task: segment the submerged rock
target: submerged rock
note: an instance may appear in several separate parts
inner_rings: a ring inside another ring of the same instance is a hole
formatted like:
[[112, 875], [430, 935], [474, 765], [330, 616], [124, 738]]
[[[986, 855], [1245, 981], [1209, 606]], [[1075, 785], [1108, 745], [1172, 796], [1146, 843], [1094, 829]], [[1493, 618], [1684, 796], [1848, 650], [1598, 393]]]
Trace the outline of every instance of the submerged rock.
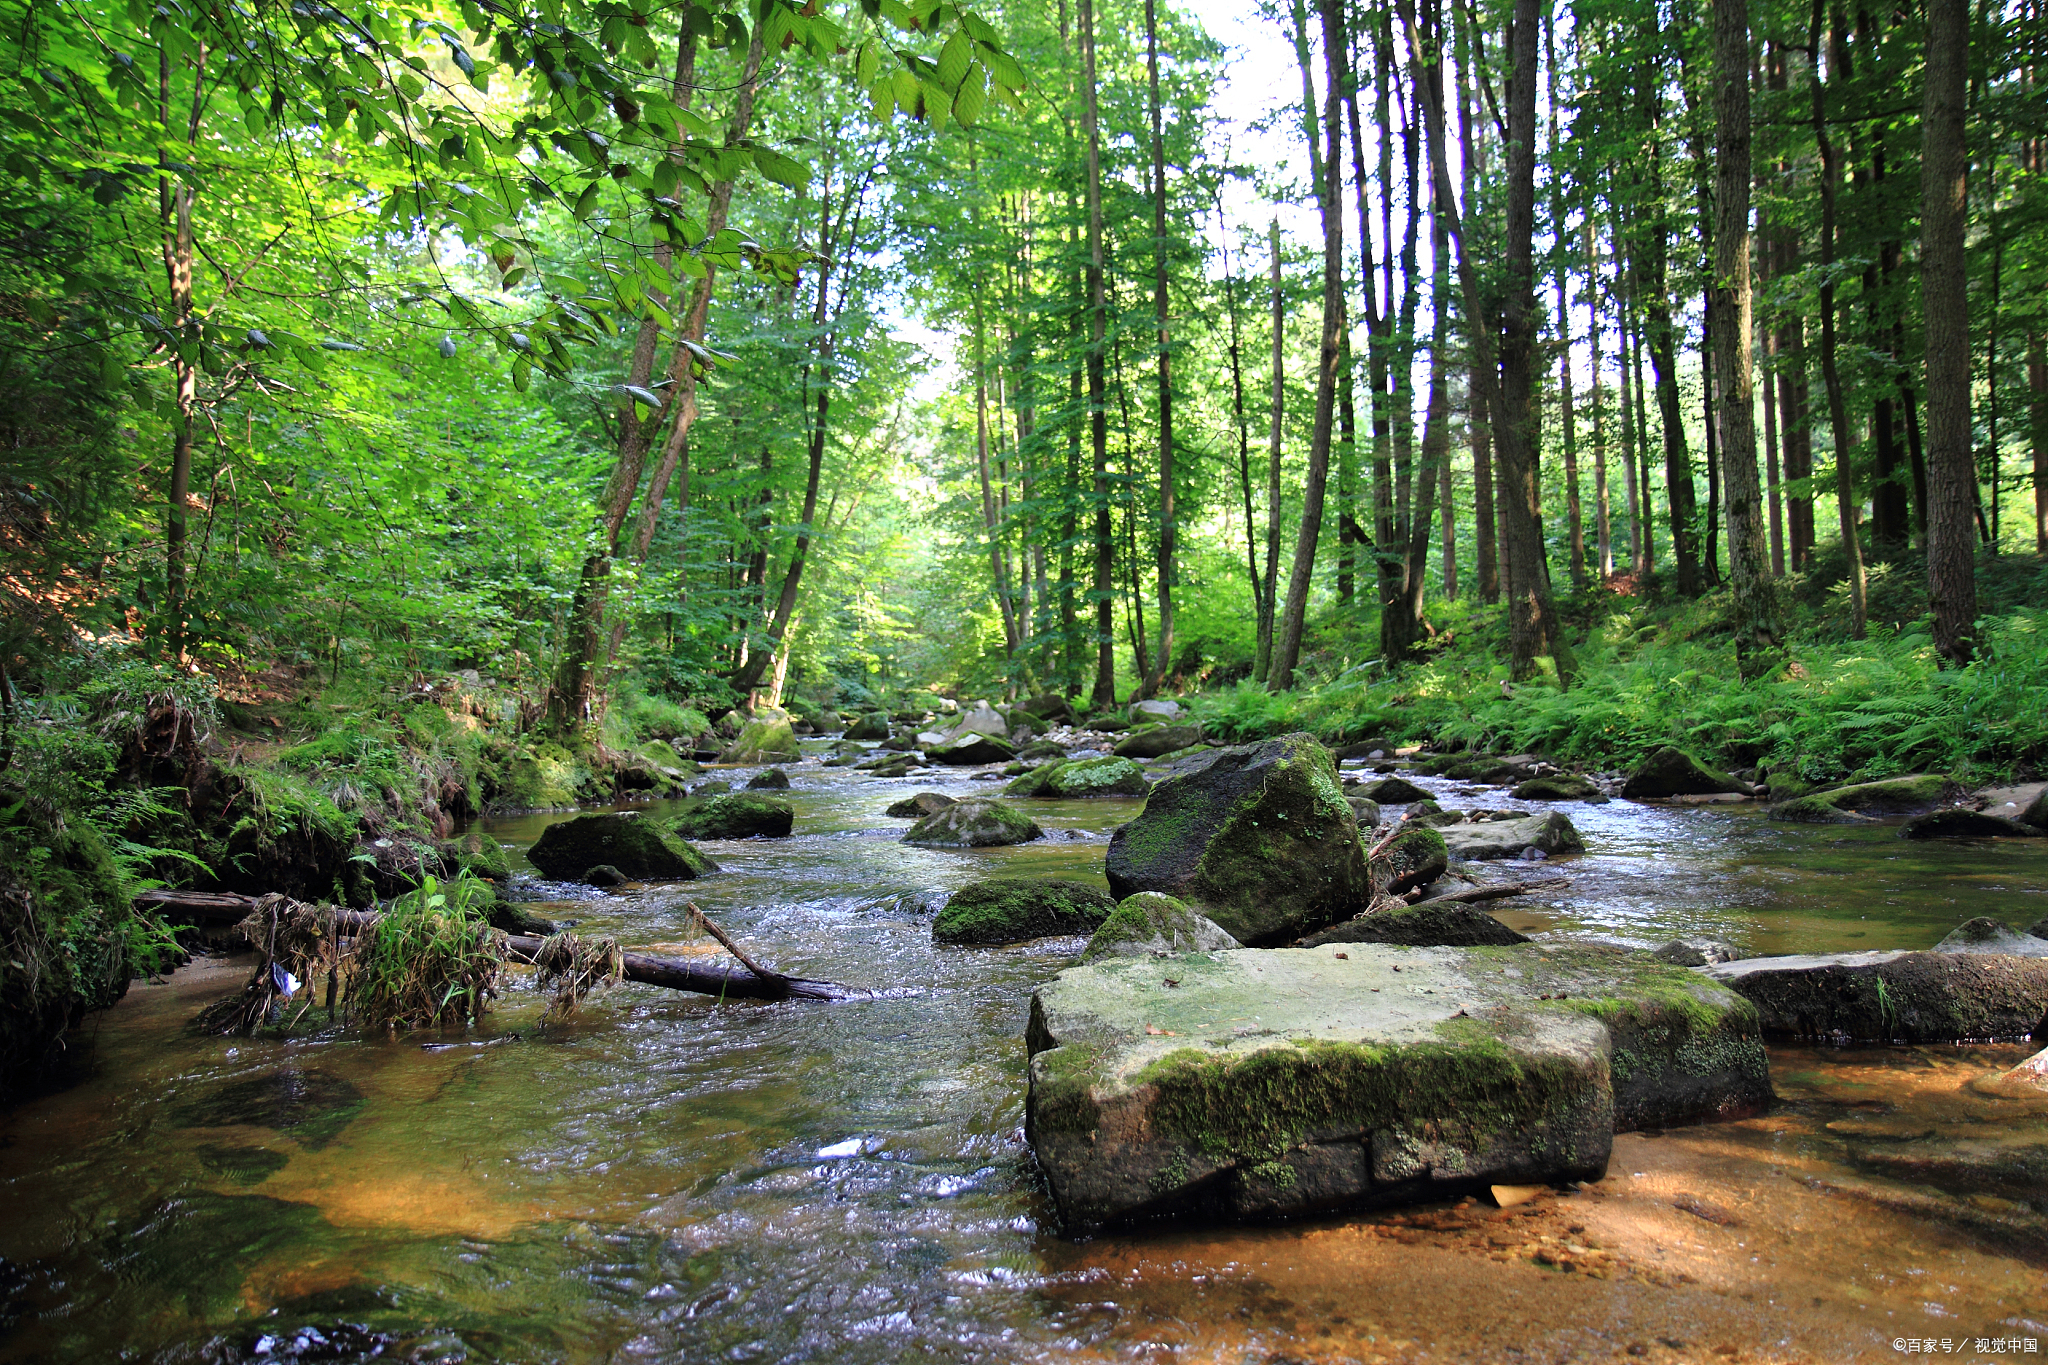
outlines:
[[1582, 776], [1573, 773], [1531, 778], [1517, 785], [1510, 794], [1514, 799], [1533, 801], [1587, 801], [1597, 798], [1605, 800], [1598, 787]]
[[1344, 943], [1390, 944], [1422, 947], [1508, 945], [1530, 942], [1528, 938], [1511, 929], [1478, 906], [1459, 902], [1441, 903], [1426, 900], [1411, 906], [1390, 906], [1358, 916], [1304, 939], [1299, 946], [1307, 948]]
[[2045, 831], [2024, 822], [1973, 810], [1948, 807], [1911, 818], [1900, 829], [1901, 837], [1918, 840], [1944, 838], [1972, 839], [2000, 837], [2041, 837]]
[[1056, 935], [1091, 933], [1111, 915], [1116, 903], [1101, 889], [1076, 881], [1020, 878], [993, 878], [971, 884], [954, 893], [932, 922], [934, 942], [968, 945], [999, 945]]
[[1028, 772], [1009, 784], [1004, 790], [1007, 795], [1053, 799], [1146, 795], [1151, 788], [1141, 768], [1129, 758], [1103, 757], [1051, 764]]
[[548, 826], [527, 853], [528, 860], [546, 876], [556, 880], [578, 880], [589, 869], [605, 863], [632, 880], [689, 880], [717, 871], [718, 865], [669, 829], [639, 812], [588, 814]]
[[719, 755], [718, 762], [732, 764], [756, 764], [767, 762], [794, 760], [799, 753], [789, 714], [780, 707], [758, 707], [752, 717], [746, 720], [736, 737]]
[[1447, 871], [1450, 853], [1447, 843], [1438, 831], [1425, 825], [1415, 824], [1403, 829], [1378, 850], [1378, 864], [1386, 883], [1382, 889], [1388, 894], [1397, 896], [1433, 883]]
[[558, 932], [559, 928], [555, 921], [532, 911], [524, 906], [498, 897], [489, 904], [485, 912], [487, 921], [494, 928], [510, 934], [546, 937]]
[[1951, 952], [1904, 952], [1894, 951], [1743, 959], [1696, 969], [1743, 995], [1758, 1007], [1766, 1030], [1774, 1034], [1842, 1041], [1926, 1043], [2021, 1038], [2048, 1027], [2048, 959]]
[[1352, 913], [1370, 899], [1364, 858], [1355, 818], [1342, 795], [1330, 756], [1311, 736], [1297, 734], [1217, 751], [1216, 758], [1201, 770], [1166, 780], [1154, 788], [1142, 813], [1113, 833], [1105, 867], [1111, 890], [1119, 899], [1150, 889], [1180, 898], [1246, 944], [1285, 942]]
[[954, 798], [937, 792], [921, 792], [894, 802], [886, 808], [885, 813], [888, 817], [919, 819], [927, 815], [934, 814], [956, 803]]
[[1653, 752], [1642, 761], [1623, 786], [1622, 796], [1633, 799], [1726, 793], [1752, 795], [1751, 787], [1735, 778], [1708, 767], [1691, 755], [1673, 746], [1665, 746]]
[[1373, 781], [1365, 782], [1353, 789], [1355, 793], [1373, 800], [1383, 805], [1404, 805], [1433, 799], [1428, 792], [1400, 776], [1389, 776]]
[[1068, 1231], [1153, 1217], [1263, 1218], [1442, 1199], [1489, 1186], [1601, 1178], [1615, 1131], [1755, 1112], [1772, 1096], [1755, 1011], [1738, 997], [1693, 973], [1626, 950], [1596, 947], [1408, 948], [1358, 943], [1346, 949], [1237, 950], [1172, 958], [1106, 957], [1066, 971], [1034, 995], [1026, 1042], [1031, 1055], [1026, 1131]]
[[1227, 931], [1174, 897], [1156, 892], [1140, 892], [1118, 903], [1110, 917], [1097, 929], [1082, 955], [1083, 963], [1105, 956], [1168, 956], [1189, 952], [1221, 951], [1242, 946]]
[[1676, 939], [1655, 950], [1653, 955], [1660, 960], [1687, 967], [1697, 967], [1737, 960], [1742, 956], [1736, 946], [1723, 940], [1707, 939]]
[[749, 791], [715, 796], [700, 805], [684, 810], [672, 819], [671, 826], [679, 835], [689, 839], [729, 840], [756, 837], [787, 837], [793, 828], [794, 807], [786, 800]]
[[1523, 818], [1459, 824], [1443, 828], [1441, 832], [1453, 857], [1470, 861], [1497, 860], [1525, 857], [1532, 848], [1547, 857], [1586, 851], [1584, 843], [1570, 819], [1560, 811], [1553, 810]]
[[746, 790], [788, 790], [791, 784], [787, 773], [780, 768], [770, 767], [750, 779], [746, 785]]
[[895, 753], [882, 758], [872, 759], [855, 765], [857, 771], [866, 771], [880, 777], [903, 777], [922, 765], [921, 760], [907, 753]]
[[602, 889], [610, 889], [624, 884], [629, 880], [619, 869], [608, 864], [600, 864], [585, 871], [581, 880], [586, 885]]
[[968, 798], [922, 818], [902, 837], [905, 843], [935, 847], [995, 847], [1029, 842], [1044, 836], [1041, 827], [1018, 811], [993, 799]]
[[1986, 917], [1978, 917], [1967, 921], [1936, 944], [1932, 951], [1939, 953], [1969, 953], [2048, 958], [2048, 933], [2041, 932], [2048, 921], [2025, 933], [2014, 930], [1999, 921]]
[[1016, 750], [1004, 739], [977, 733], [971, 733], [956, 739], [943, 741], [926, 749], [925, 757], [932, 762], [952, 766], [981, 766], [1006, 763], [1016, 758]]
[[1130, 732], [1111, 750], [1115, 755], [1128, 759], [1145, 759], [1162, 757], [1199, 744], [1203, 737], [1202, 727], [1194, 724], [1160, 724], [1144, 726]]

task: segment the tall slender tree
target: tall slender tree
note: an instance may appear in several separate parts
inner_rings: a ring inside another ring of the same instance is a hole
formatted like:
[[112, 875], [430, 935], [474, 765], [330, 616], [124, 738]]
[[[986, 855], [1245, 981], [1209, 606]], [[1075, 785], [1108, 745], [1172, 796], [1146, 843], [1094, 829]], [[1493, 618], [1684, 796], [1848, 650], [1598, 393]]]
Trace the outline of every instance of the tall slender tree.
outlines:
[[1965, 250], [1968, 163], [1965, 134], [1969, 33], [1968, 0], [1927, 0], [1923, 156], [1921, 275], [1926, 334], [1928, 507], [1927, 516], [1928, 579], [1937, 652], [1950, 664], [1968, 663], [1974, 652], [1976, 605], [1972, 500], [1976, 485], [1971, 432], [1969, 315]]

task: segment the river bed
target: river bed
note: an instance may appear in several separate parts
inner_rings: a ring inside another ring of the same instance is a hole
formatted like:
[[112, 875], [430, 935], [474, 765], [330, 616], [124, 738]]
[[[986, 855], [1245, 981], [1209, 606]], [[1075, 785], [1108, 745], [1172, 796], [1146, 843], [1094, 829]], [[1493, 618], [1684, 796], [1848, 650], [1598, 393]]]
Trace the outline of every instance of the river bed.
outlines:
[[[0, 1360], [458, 1359], [476, 1361], [1322, 1360], [1881, 1360], [1930, 1340], [1968, 1357], [1998, 1341], [2048, 1346], [2048, 1108], [1974, 1088], [2029, 1047], [1773, 1048], [1778, 1107], [1748, 1121], [1619, 1137], [1606, 1180], [1507, 1210], [1474, 1202], [1267, 1228], [1166, 1229], [1072, 1241], [1057, 1235], [1022, 1136], [1023, 1028], [1030, 990], [1073, 959], [1078, 939], [999, 949], [934, 948], [930, 912], [947, 891], [992, 872], [1099, 879], [1109, 831], [1136, 813], [1138, 801], [1022, 802], [1050, 837], [1018, 848], [958, 852], [908, 848], [882, 807], [911, 791], [987, 789], [964, 774], [889, 780], [816, 764], [792, 765], [795, 838], [702, 845], [725, 870], [700, 882], [563, 894], [543, 910], [629, 944], [700, 953], [683, 905], [692, 900], [776, 969], [879, 991], [848, 1003], [739, 1004], [628, 986], [590, 1000], [572, 1023], [542, 1028], [544, 1001], [517, 973], [481, 1033], [375, 1038], [312, 1026], [288, 1039], [201, 1038], [187, 1028], [199, 1006], [239, 985], [248, 961], [203, 959], [87, 1024], [96, 1064], [83, 1084], [0, 1114]], [[1748, 807], [1668, 807], [1566, 804], [1591, 852], [1553, 865], [1573, 880], [1556, 900], [1494, 909], [1522, 932], [1654, 945], [1680, 933], [1729, 938], [1750, 955], [1926, 946], [1981, 913], [2023, 926], [2048, 915], [2048, 841], [1909, 845], [1891, 827], [1775, 826]], [[1423, 778], [1448, 806], [1510, 806], [1499, 792]], [[520, 849], [558, 814], [488, 821], [481, 828]]]

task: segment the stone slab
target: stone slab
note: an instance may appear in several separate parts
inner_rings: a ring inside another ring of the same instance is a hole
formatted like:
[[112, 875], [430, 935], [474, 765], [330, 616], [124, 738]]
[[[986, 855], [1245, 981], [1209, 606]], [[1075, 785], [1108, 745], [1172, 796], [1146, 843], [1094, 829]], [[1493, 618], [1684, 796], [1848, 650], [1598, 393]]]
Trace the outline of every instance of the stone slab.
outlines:
[[1066, 971], [1034, 995], [1028, 1032], [1031, 1059], [1026, 1131], [1070, 1231], [1160, 1217], [1253, 1220], [1437, 1199], [1491, 1185], [1594, 1179], [1604, 1173], [1614, 1131], [1756, 1111], [1771, 1097], [1757, 1013], [1732, 992], [1642, 953], [1599, 945], [1431, 948], [1354, 944], [1308, 949], [1240, 950], [1156, 958], [1107, 958]]
[[1693, 969], [1733, 989], [1757, 1006], [1768, 1034], [1842, 1041], [1931, 1043], [2023, 1038], [2048, 1034], [2048, 959], [1977, 953], [1883, 951], [1744, 959]]

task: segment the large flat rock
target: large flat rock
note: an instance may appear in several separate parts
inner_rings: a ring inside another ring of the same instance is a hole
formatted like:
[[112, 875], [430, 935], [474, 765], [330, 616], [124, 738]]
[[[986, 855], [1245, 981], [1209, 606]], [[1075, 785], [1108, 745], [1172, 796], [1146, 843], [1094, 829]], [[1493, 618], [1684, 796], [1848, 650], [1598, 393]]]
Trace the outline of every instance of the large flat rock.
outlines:
[[1616, 1131], [1756, 1111], [1771, 1095], [1756, 1012], [1739, 997], [1694, 973], [1628, 950], [1591, 945], [1437, 948], [1350, 944], [1308, 949], [1236, 950], [1158, 958], [1106, 958], [1064, 972], [1032, 998], [1027, 1133], [1071, 1231], [1151, 1217], [1254, 1219], [1436, 1199], [1483, 1186], [1599, 1178]]
[[2048, 1036], [2048, 959], [1963, 951], [1877, 952], [1742, 959], [1693, 969], [1723, 983], [1755, 1004], [1768, 1033], [1840, 1041], [1952, 1042]]
[[1523, 858], [1531, 848], [1549, 856], [1585, 852], [1585, 844], [1567, 815], [1553, 809], [1521, 818], [1489, 820], [1438, 826], [1452, 859], [1471, 861]]

